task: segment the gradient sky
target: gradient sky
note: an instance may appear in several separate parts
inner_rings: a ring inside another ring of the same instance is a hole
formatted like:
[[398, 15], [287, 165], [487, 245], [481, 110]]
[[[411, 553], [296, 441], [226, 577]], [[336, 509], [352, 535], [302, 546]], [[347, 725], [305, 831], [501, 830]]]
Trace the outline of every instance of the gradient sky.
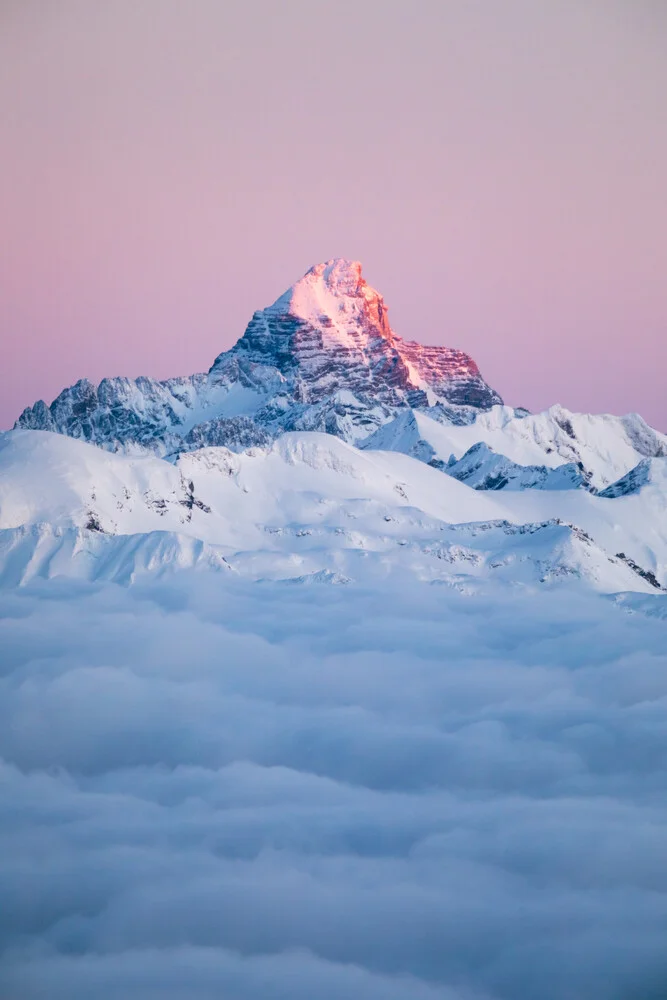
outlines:
[[79, 379], [121, 374], [163, 377], [207, 369], [217, 353], [238, 339], [253, 311], [272, 301], [313, 263], [336, 255], [362, 259], [366, 277], [386, 297], [394, 330], [403, 337], [465, 348], [508, 402], [538, 410], [556, 402], [581, 410], [641, 413], [656, 426], [667, 431], [667, 3], [660, 0], [140, 0], [0, 0], [0, 332], [4, 349], [0, 375], [0, 426], [9, 426], [24, 407]]

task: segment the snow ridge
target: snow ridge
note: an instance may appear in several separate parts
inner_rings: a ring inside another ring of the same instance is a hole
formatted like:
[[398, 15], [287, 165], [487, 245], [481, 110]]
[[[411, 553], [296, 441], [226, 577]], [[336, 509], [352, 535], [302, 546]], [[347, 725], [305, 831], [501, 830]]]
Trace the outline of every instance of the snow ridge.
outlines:
[[182, 454], [173, 463], [151, 455], [114, 454], [89, 444], [49, 432], [17, 430], [0, 436], [0, 585], [17, 586], [35, 578], [70, 577], [130, 584], [140, 577], [189, 570], [234, 572], [244, 579], [320, 583], [355, 581], [373, 586], [388, 576], [445, 584], [467, 594], [496, 582], [517, 587], [582, 586], [605, 593], [632, 591], [648, 594], [667, 586], [667, 527], [663, 484], [612, 500], [578, 489], [477, 490], [415, 458], [398, 452], [360, 450], [333, 436], [319, 433], [286, 433], [269, 445], [235, 452], [223, 447], [209, 447]]

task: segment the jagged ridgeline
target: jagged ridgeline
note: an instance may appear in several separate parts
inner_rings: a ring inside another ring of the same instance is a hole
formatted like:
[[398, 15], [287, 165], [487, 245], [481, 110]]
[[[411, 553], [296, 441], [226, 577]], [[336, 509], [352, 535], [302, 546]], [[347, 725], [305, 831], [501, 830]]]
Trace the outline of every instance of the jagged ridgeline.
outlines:
[[269, 307], [255, 313], [238, 343], [217, 357], [209, 372], [161, 381], [148, 378], [107, 378], [97, 386], [84, 379], [62, 392], [49, 407], [42, 400], [25, 410], [17, 421], [17, 427], [53, 431], [85, 440], [112, 450], [146, 448], [160, 455], [222, 444], [234, 451], [264, 444], [286, 430], [323, 430], [355, 444], [408, 407], [459, 423], [472, 423], [477, 413], [503, 401], [485, 382], [474, 360], [462, 351], [403, 340], [392, 331], [383, 297], [365, 282], [359, 262], [336, 259], [315, 266]]
[[[266, 448], [284, 432], [323, 431], [363, 449], [403, 452], [479, 490], [606, 490], [641, 462], [667, 455], [667, 439], [635, 414], [623, 416], [574, 414], [557, 405], [539, 414], [503, 405], [500, 396], [484, 381], [474, 360], [460, 350], [403, 340], [392, 331], [383, 297], [364, 281], [360, 263], [336, 258], [312, 268], [271, 306], [255, 313], [238, 343], [218, 356], [207, 373], [159, 381], [143, 377], [104, 379], [97, 387], [85, 379], [64, 390], [49, 407], [42, 400], [24, 411], [16, 427], [56, 432], [115, 451], [171, 457], [208, 447], [224, 447], [238, 453], [254, 447]], [[625, 491], [633, 484], [622, 482], [617, 489]]]
[[333, 582], [380, 579], [391, 572], [471, 590], [485, 580], [528, 586], [579, 582], [604, 593], [661, 591], [667, 584], [667, 534], [664, 517], [667, 476], [667, 438], [636, 415], [572, 413], [557, 404], [537, 414], [505, 405], [468, 355], [448, 347], [426, 347], [393, 334], [382, 297], [364, 281], [359, 263], [336, 259], [314, 267], [271, 306], [255, 313], [239, 342], [216, 358], [208, 373], [167, 380], [108, 378], [96, 387], [85, 380], [62, 392], [49, 407], [43, 401], [24, 411], [15, 430], [0, 437], [0, 583], [61, 574], [129, 581], [144, 573], [211, 567], [252, 579]]

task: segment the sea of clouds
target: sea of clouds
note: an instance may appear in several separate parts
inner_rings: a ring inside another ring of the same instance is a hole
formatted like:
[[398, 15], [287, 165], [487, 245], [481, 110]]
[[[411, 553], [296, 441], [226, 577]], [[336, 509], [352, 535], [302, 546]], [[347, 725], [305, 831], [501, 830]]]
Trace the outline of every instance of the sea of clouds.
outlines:
[[582, 593], [489, 591], [470, 598], [442, 586], [388, 584], [372, 592], [358, 587], [230, 583], [226, 576], [183, 576], [130, 588], [54, 581], [0, 593], [0, 996], [5, 1000], [158, 1000], [657, 1000], [667, 995], [667, 619], [618, 607], [610, 600]]

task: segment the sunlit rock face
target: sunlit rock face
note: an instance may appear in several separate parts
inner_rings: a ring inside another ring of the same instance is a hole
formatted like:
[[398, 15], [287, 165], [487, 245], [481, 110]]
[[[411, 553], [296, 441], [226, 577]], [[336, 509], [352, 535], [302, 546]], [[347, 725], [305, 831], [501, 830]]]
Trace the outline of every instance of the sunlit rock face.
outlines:
[[392, 331], [383, 297], [364, 280], [360, 262], [334, 259], [313, 267], [272, 305], [254, 314], [242, 338], [229, 350], [219, 355], [208, 373], [167, 380], [110, 378], [95, 386], [85, 379], [64, 390], [49, 407], [42, 400], [23, 412], [16, 426], [55, 431], [114, 449], [146, 448], [164, 454], [207, 443], [209, 430], [219, 445], [227, 432], [236, 440], [239, 429], [227, 421], [243, 417], [270, 435], [293, 429], [327, 431], [350, 441], [360, 440], [406, 407], [429, 408], [451, 404], [480, 410], [503, 402], [484, 381], [475, 362], [462, 351], [403, 340]]
[[383, 297], [364, 280], [360, 262], [336, 259], [315, 266], [270, 307], [255, 313], [244, 335], [231, 351], [221, 354], [211, 370], [212, 375], [225, 373], [236, 360], [274, 366], [286, 377], [298, 380], [302, 402], [319, 402], [339, 390], [371, 396], [370, 402], [381, 402], [396, 406], [407, 403], [428, 405], [440, 400], [486, 408], [502, 401], [484, 382], [474, 361], [463, 352], [440, 346], [428, 347], [401, 339], [392, 331]]

